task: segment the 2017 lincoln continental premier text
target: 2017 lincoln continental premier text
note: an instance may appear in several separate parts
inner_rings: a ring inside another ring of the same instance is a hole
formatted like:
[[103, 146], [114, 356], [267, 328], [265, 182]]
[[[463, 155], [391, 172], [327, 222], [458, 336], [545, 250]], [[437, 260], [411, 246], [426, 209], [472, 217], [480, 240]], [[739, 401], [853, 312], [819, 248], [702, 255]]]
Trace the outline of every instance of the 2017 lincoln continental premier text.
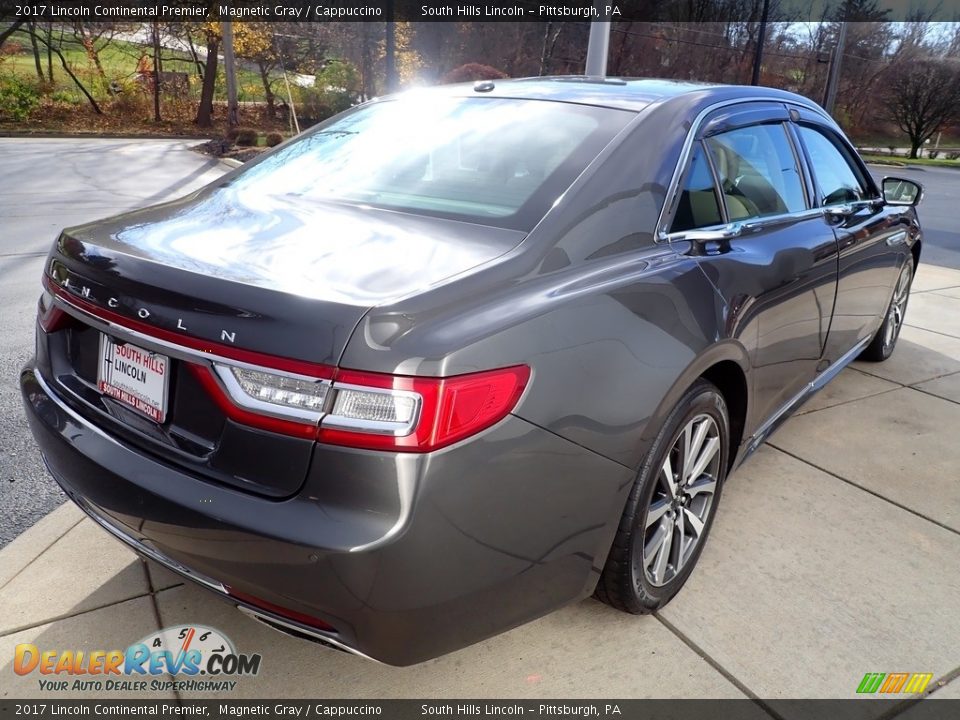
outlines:
[[21, 388], [32, 430], [55, 480], [97, 523], [138, 552], [204, 585], [263, 623], [391, 664], [410, 664], [460, 648], [591, 594], [631, 614], [650, 612], [666, 604], [687, 580], [704, 546], [728, 476], [793, 410], [855, 358], [883, 361], [896, 344], [921, 248], [917, 184], [888, 177], [879, 188], [834, 122], [805, 98], [771, 89], [566, 77], [451, 86], [388, 97], [353, 108], [181, 200], [64, 230], [45, 264], [35, 357], [21, 373]]

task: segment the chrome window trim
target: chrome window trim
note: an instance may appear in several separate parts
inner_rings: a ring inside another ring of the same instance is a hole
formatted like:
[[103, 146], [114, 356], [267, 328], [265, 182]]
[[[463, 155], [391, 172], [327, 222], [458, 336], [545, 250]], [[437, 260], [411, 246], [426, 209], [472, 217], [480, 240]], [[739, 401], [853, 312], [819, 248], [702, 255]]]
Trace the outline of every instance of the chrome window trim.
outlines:
[[698, 232], [727, 232], [732, 237], [756, 232], [774, 226], [797, 222], [824, 216], [826, 208], [818, 207], [790, 213], [782, 213], [775, 215], [765, 216], [689, 230], [663, 234], [658, 237], [658, 242], [671, 242], [696, 239], [690, 236]]
[[[684, 233], [669, 233], [664, 225], [669, 211], [680, 191], [679, 185], [690, 158], [691, 151], [698, 134], [707, 116], [719, 109], [735, 105], [755, 103], [779, 103], [801, 107], [810, 111], [825, 119], [829, 120], [822, 110], [814, 106], [799, 102], [793, 99], [785, 99], [752, 96], [743, 98], [731, 99], [709, 105], [698, 113], [688, 131], [685, 139], [657, 220], [655, 236], [655, 242], [660, 243], [669, 242], [679, 238], [675, 237]], [[795, 217], [800, 220], [807, 219], [805, 215], [815, 210], [822, 215], [823, 208], [812, 208], [802, 211], [764, 218], [750, 219], [744, 222], [750, 223], [784, 217]], [[697, 230], [717, 229], [724, 226], [711, 226], [711, 228], [697, 228]]]
[[832, 127], [818, 128], [816, 123], [802, 118], [795, 123], [797, 139], [803, 147], [812, 180], [816, 191], [820, 193], [819, 181], [816, 177], [816, 173], [805, 142], [800, 132], [802, 128], [807, 127], [812, 128], [821, 133], [825, 129], [846, 151], [850, 158], [842, 157], [849, 166], [851, 157], [855, 168], [854, 173], [861, 185], [865, 187], [866, 192], [874, 191], [874, 196], [865, 198], [854, 202], [868, 202], [883, 198], [882, 186], [878, 186], [857, 149], [849, 139]]

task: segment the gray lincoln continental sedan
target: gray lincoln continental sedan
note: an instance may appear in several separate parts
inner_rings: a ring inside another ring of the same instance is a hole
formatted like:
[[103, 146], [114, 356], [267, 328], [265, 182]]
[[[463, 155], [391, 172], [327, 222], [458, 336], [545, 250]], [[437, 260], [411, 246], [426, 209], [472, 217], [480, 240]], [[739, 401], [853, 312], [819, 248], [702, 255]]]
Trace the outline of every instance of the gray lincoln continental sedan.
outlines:
[[632, 614], [654, 611], [674, 597], [695, 568], [730, 473], [798, 406], [855, 358], [883, 361], [896, 344], [921, 248], [919, 185], [890, 177], [878, 187], [839, 128], [818, 106], [796, 95], [771, 89], [561, 76], [444, 87], [379, 99], [344, 112], [183, 199], [62, 231], [45, 264], [35, 357], [21, 373], [22, 394], [33, 432], [53, 477], [89, 516], [132, 549], [194, 581], [278, 630], [392, 664], [408, 665], [463, 647], [591, 595]]

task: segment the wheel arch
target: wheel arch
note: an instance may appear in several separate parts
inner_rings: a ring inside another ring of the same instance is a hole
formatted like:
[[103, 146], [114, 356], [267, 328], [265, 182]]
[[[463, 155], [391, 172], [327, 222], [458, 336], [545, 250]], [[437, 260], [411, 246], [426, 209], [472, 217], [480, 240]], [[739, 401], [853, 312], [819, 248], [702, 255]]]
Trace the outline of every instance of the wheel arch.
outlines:
[[743, 439], [746, 421], [749, 392], [746, 375], [741, 366], [732, 360], [721, 360], [710, 367], [700, 375], [717, 387], [724, 398], [728, 409], [730, 428], [730, 446], [728, 450], [728, 472], [732, 469], [737, 457], [739, 448]]
[[914, 269], [913, 271], [915, 275], [919, 267], [922, 245], [922, 239], [918, 237], [911, 247], [911, 253], [913, 257], [914, 265]]
[[[664, 396], [648, 424], [644, 445], [649, 448], [664, 422], [685, 392], [699, 379], [706, 379], [719, 389], [727, 405], [730, 418], [730, 440], [728, 470], [732, 468], [736, 460], [741, 443], [746, 433], [750, 399], [748, 376], [750, 365], [746, 349], [736, 340], [728, 340], [713, 345], [699, 355], [679, 376]], [[638, 468], [642, 463], [644, 458], [639, 458]]]

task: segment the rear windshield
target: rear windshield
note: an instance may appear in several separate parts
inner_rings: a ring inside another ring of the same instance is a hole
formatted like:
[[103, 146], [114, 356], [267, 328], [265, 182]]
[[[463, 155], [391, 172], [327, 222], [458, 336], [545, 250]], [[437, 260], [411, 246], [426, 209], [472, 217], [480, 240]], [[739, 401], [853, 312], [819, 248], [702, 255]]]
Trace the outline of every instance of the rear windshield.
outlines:
[[260, 194], [296, 196], [314, 200], [346, 202], [523, 230], [532, 228], [585, 167], [630, 119], [632, 112], [557, 102], [509, 99], [413, 96], [365, 105], [307, 134], [249, 169], [234, 180], [233, 186]]

